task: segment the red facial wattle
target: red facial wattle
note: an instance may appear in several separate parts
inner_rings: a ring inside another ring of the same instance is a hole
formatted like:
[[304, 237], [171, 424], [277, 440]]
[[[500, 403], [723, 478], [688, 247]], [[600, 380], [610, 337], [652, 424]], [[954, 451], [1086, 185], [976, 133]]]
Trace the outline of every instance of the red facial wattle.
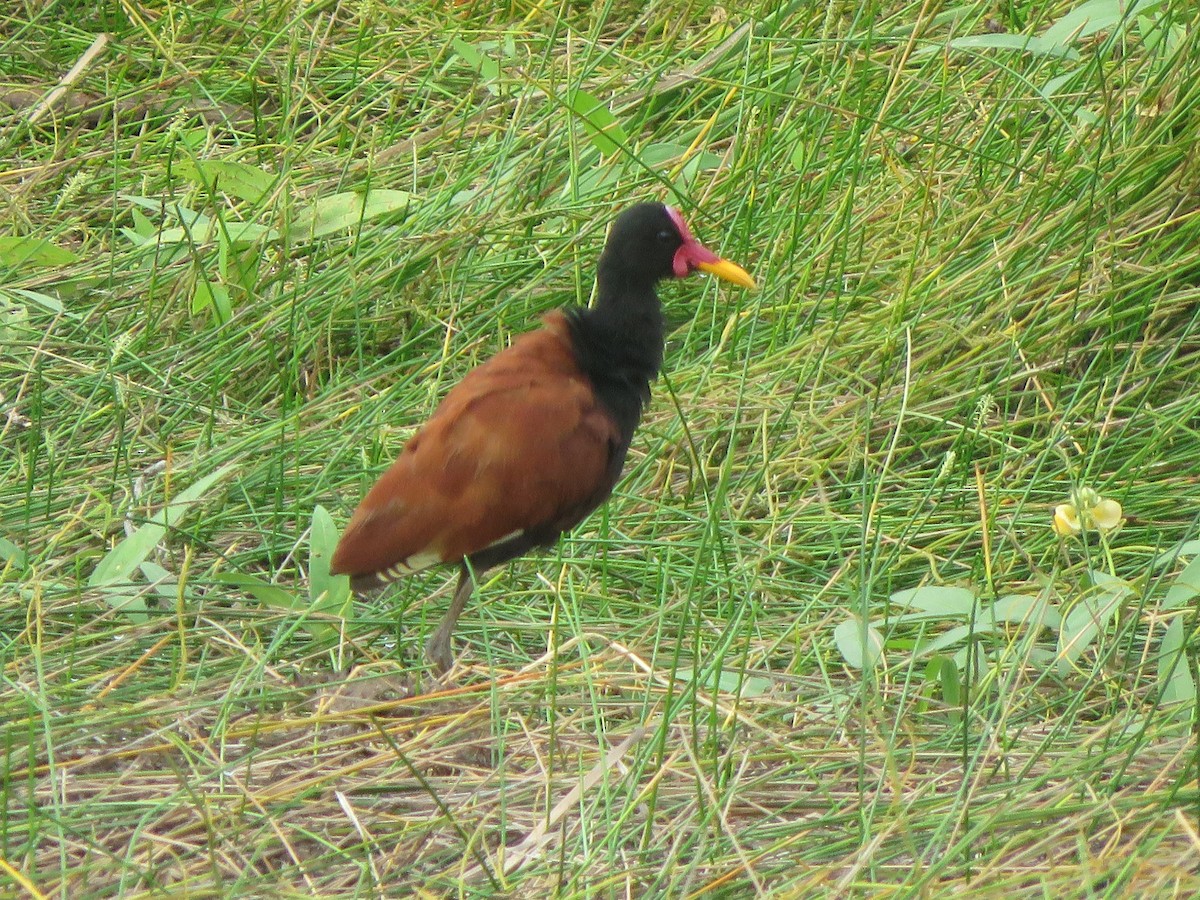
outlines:
[[722, 259], [699, 243], [691, 233], [678, 210], [668, 205], [666, 209], [668, 216], [678, 232], [682, 242], [673, 257], [672, 268], [675, 277], [684, 277], [697, 270], [701, 270], [725, 280], [753, 289], [755, 285], [753, 278], [739, 266]]
[[682, 243], [676, 252], [673, 259], [673, 272], [676, 277], [684, 277], [697, 269], [700, 263], [715, 263], [719, 261], [719, 257], [699, 243], [691, 233], [678, 210], [670, 206], [666, 206], [667, 213], [682, 239]]

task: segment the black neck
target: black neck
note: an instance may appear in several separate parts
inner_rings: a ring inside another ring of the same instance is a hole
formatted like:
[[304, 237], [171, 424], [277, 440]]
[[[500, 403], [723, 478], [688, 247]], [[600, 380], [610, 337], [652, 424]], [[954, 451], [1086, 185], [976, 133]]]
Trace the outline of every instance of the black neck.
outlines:
[[649, 398], [649, 386], [661, 368], [664, 345], [664, 324], [660, 305], [652, 284], [636, 284], [614, 272], [606, 272], [602, 264], [597, 301], [592, 308], [571, 310], [568, 314], [579, 365], [592, 381], [596, 394], [617, 422], [622, 438], [622, 456], [640, 419], [643, 407]]

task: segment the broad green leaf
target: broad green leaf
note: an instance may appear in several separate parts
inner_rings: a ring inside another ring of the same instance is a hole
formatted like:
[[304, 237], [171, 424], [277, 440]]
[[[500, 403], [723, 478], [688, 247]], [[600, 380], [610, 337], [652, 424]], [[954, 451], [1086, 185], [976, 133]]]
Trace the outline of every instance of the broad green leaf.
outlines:
[[264, 240], [272, 241], [278, 239], [278, 233], [276, 229], [255, 223], [239, 221], [224, 221], [218, 223], [217, 238], [222, 245], [232, 244], [236, 245], [249, 244]]
[[140, 624], [149, 620], [147, 606], [145, 600], [145, 588], [131, 584], [109, 585], [102, 588], [101, 593], [110, 608], [127, 616], [135, 623]]
[[77, 261], [79, 257], [74, 252], [58, 246], [47, 239], [29, 236], [0, 236], [0, 266], [11, 268], [18, 268], [30, 266], [55, 266], [66, 265]]
[[134, 206], [130, 211], [134, 224], [132, 231], [136, 234], [144, 238], [152, 237], [156, 230], [152, 222], [138, 209]]
[[1133, 22], [1136, 14], [1144, 13], [1161, 4], [1165, 0], [1086, 0], [1059, 19], [1042, 33], [1041, 39], [1062, 46], [1118, 25], [1126, 27]]
[[[656, 142], [645, 146], [637, 155], [642, 164], [649, 168], [656, 168], [670, 163], [677, 164], [687, 155], [688, 147], [684, 145], [668, 142]], [[702, 169], [714, 169], [719, 167], [722, 161], [721, 157], [708, 151], [702, 151], [687, 157], [687, 165], [695, 165]]]
[[886, 616], [881, 616], [873, 620], [873, 624], [878, 625], [888, 621], [894, 625], [911, 625], [923, 623], [937, 623], [941, 622], [970, 620], [970, 615], [948, 615], [941, 611], [928, 612], [924, 611], [896, 613]]
[[455, 51], [467, 64], [473, 68], [486, 80], [497, 80], [501, 73], [500, 63], [488, 56], [486, 50], [455, 37], [450, 42]]
[[1173, 548], [1159, 554], [1151, 564], [1153, 568], [1158, 569], [1166, 565], [1172, 565], [1181, 557], [1187, 556], [1200, 555], [1200, 539], [1193, 539], [1182, 542]]
[[[185, 243], [189, 244], [196, 243], [201, 244], [219, 241], [235, 244], [278, 239], [278, 233], [274, 228], [256, 223], [225, 219], [217, 219], [175, 202], [166, 202], [136, 195], [122, 194], [120, 196], [134, 205], [135, 229], [122, 228], [122, 232], [136, 245]], [[138, 213], [136, 207], [141, 207], [180, 224], [176, 226], [155, 229], [152, 224], [147, 234], [141, 222], [150, 222]]]
[[985, 676], [990, 667], [987, 657], [975, 643], [969, 643], [953, 654], [953, 664], [960, 678], [964, 679], [968, 677], [968, 666], [972, 666], [974, 671], [969, 674], [970, 681], [976, 683]]
[[616, 166], [593, 166], [582, 168], [572, 175], [564, 185], [562, 193], [563, 198], [580, 197], [610, 196], [620, 180], [621, 172]]
[[1161, 21], [1147, 15], [1138, 15], [1136, 19], [1138, 34], [1146, 50], [1152, 53], [1157, 50], [1165, 34], [1165, 29], [1159, 27]]
[[1084, 67], [1075, 67], [1066, 72], [1049, 79], [1038, 90], [1039, 95], [1049, 100], [1062, 93], [1068, 93], [1062, 89], [1071, 86], [1072, 82], [1080, 78], [1085, 71]]
[[1036, 668], [1040, 670], [1048, 669], [1055, 661], [1057, 656], [1056, 652], [1042, 647], [1034, 647], [1027, 648], [1026, 654], [1028, 662]]
[[974, 634], [992, 633], [995, 627], [989, 623], [976, 623], [974, 628], [970, 625], [956, 626], [939, 635], [935, 638], [919, 646], [914, 652], [914, 658], [937, 652], [961, 642]]
[[190, 307], [191, 314], [197, 314], [205, 311], [213, 306], [213, 299], [212, 288], [207, 280], [198, 277], [193, 289]]
[[254, 223], [237, 221], [227, 222], [206, 219], [197, 226], [177, 226], [166, 228], [144, 243], [181, 244], [207, 244], [217, 242], [233, 244], [248, 244], [262, 239], [275, 240], [279, 234], [272, 228]]
[[884, 648], [883, 636], [874, 628], [864, 624], [857, 619], [848, 619], [838, 624], [834, 629], [833, 635], [836, 646], [848, 665], [860, 669], [876, 667], [882, 657]]
[[760, 676], [747, 676], [740, 679], [740, 691], [739, 696], [752, 698], [766, 696], [775, 688], [775, 682], [771, 679]]
[[[940, 29], [963, 21], [978, 14], [969, 4], [962, 4], [936, 13], [927, 18], [923, 16], [897, 21], [895, 27], [886, 32], [878, 32], [877, 36], [882, 38], [885, 33], [890, 41], [902, 37], [906, 38], [917, 32], [927, 33], [932, 29]], [[773, 13], [763, 18], [762, 22], [769, 22], [776, 17], [785, 22], [793, 14], [797, 4], [792, 4], [779, 4]]]
[[177, 527], [182, 518], [202, 499], [210, 487], [230, 474], [235, 469], [235, 464], [230, 463], [195, 482], [189, 487], [175, 496], [166, 506], [102, 557], [88, 581], [89, 586], [96, 587], [128, 581], [132, 574], [149, 556], [170, 527]]
[[261, 248], [254, 246], [233, 246], [229, 242], [223, 241], [218, 244], [218, 269], [222, 282], [228, 285], [236, 285], [248, 293], [252, 293], [257, 283], [262, 256]]
[[19, 335], [29, 333], [28, 312], [24, 304], [20, 303], [14, 295], [0, 288], [0, 345], [7, 345], [18, 339]]
[[142, 247], [153, 243], [153, 238], [144, 236], [140, 234], [132, 228], [123, 226], [118, 230], [136, 247]]
[[[764, 696], [770, 692], [776, 685], [773, 680], [765, 677], [745, 675], [737, 670], [722, 670], [717, 676], [717, 690], [723, 693], [749, 698]], [[679, 681], [691, 683], [697, 680], [689, 670], [676, 672], [676, 677]], [[707, 671], [702, 677], [708, 676]], [[708, 681], [706, 686], [712, 682]]]
[[947, 586], [931, 585], [899, 591], [891, 595], [890, 602], [903, 607], [910, 607], [954, 618], [970, 617], [975, 609], [977, 601], [975, 593], [969, 589]]
[[1120, 607], [1120, 602], [1132, 592], [1132, 588], [1128, 583], [1101, 572], [1091, 571], [1095, 585], [1094, 589], [1086, 593], [1065, 616], [1059, 634], [1058, 648], [1059, 674], [1067, 674], [1072, 666], [1093, 642], [1098, 634], [1106, 628]]
[[[313, 510], [310, 539], [310, 559], [309, 572], [310, 580], [315, 578], [324, 582], [330, 578], [331, 558], [338, 540], [338, 531], [329, 513], [323, 505], [317, 504]], [[318, 590], [324, 590], [322, 585]]]
[[[149, 583], [159, 585], [168, 582], [174, 582], [174, 575], [164, 567], [153, 561], [145, 561], [139, 567]], [[169, 596], [174, 597], [173, 591]]]
[[1048, 598], [1028, 595], [1008, 595], [1000, 598], [983, 612], [984, 617], [996, 622], [1009, 622], [1039, 629], [1045, 627], [1057, 629], [1061, 626], [1061, 615], [1049, 602]]
[[1139, 35], [1149, 53], [1153, 53], [1163, 47], [1166, 56], [1175, 52], [1186, 36], [1188, 30], [1181, 24], [1172, 24], [1167, 16], [1153, 17], [1139, 14], [1137, 21]]
[[1200, 594], [1200, 555], [1188, 563], [1176, 578], [1173, 584], [1169, 587], [1163, 600], [1163, 608], [1168, 609], [1175, 609], [1187, 603]]
[[233, 160], [209, 159], [189, 161], [181, 164], [175, 168], [182, 176], [213, 192], [221, 192], [254, 204], [260, 203], [271, 191], [275, 184], [276, 176], [253, 165]]
[[[1000, 49], [1026, 52], [1036, 55], [1076, 60], [1080, 58], [1078, 52], [1055, 41], [1035, 36], [1012, 34], [984, 34], [967, 36], [951, 39], [948, 44], [951, 49], [974, 50]], [[925, 52], [936, 52], [937, 46], [925, 48]]]
[[580, 89], [576, 89], [567, 93], [565, 101], [574, 114], [582, 120], [591, 142], [601, 154], [606, 155], [616, 152], [622, 145], [628, 145], [628, 137], [612, 112], [596, 97]]
[[26, 562], [26, 555], [23, 549], [11, 541], [3, 537], [0, 537], [0, 559], [7, 563], [11, 563], [18, 568], [24, 567]]
[[686, 146], [667, 142], [658, 142], [647, 145], [638, 152], [637, 157], [646, 168], [653, 168], [678, 161], [686, 151]]
[[769, 693], [774, 686], [772, 680], [759, 676], [748, 676], [736, 671], [724, 670], [718, 677], [718, 689], [723, 693], [750, 698], [763, 696]]
[[327, 510], [319, 504], [314, 508], [310, 533], [309, 577], [310, 598], [315, 611], [344, 617], [351, 593], [348, 576], [330, 574], [330, 563], [339, 538], [338, 530]]
[[228, 288], [223, 285], [204, 278], [197, 278], [193, 291], [191, 303], [191, 312], [195, 314], [211, 308], [215, 322], [224, 324], [232, 318], [232, 308]]
[[789, 158], [790, 163], [795, 170], [799, 172], [803, 172], [807, 171], [809, 156], [809, 148], [807, 142], [802, 138], [797, 138]]
[[207, 127], [200, 126], [185, 129], [175, 132], [179, 141], [193, 153], [199, 152], [206, 144], [211, 139], [211, 135]]
[[[679, 172], [679, 179], [685, 184], [692, 184], [703, 170], [710, 170], [717, 167], [712, 165], [704, 166], [704, 161], [705, 154], [698, 154], [689, 158], [684, 164]], [[709, 157], [713, 154], [707, 154]]]
[[954, 707], [961, 707], [963, 695], [961, 679], [959, 673], [959, 668], [954, 660], [944, 658], [938, 673], [943, 698], [947, 705]]
[[1184, 626], [1184, 616], [1175, 616], [1167, 628], [1160, 644], [1158, 659], [1158, 678], [1161, 690], [1161, 701], [1163, 705], [1187, 703], [1186, 713], [1189, 717], [1196, 698], [1196, 687], [1187, 651], [1188, 647]]
[[946, 660], [945, 656], [935, 655], [928, 660], [925, 667], [923, 675], [923, 680], [926, 685], [940, 686], [940, 672], [941, 666]]
[[365, 221], [387, 214], [405, 212], [415, 200], [414, 195], [407, 191], [383, 189], [374, 189], [367, 193], [345, 192], [321, 198], [300, 210], [287, 232], [290, 241], [305, 241], [340, 232], [356, 229]]
[[58, 298], [47, 295], [43, 293], [26, 289], [13, 288], [6, 291], [0, 290], [2, 294], [31, 302], [52, 313], [61, 315], [66, 313], [62, 303]]
[[290, 612], [302, 612], [308, 609], [308, 604], [305, 600], [289, 590], [269, 583], [253, 575], [234, 573], [220, 573], [212, 577], [214, 581], [242, 589], [264, 604], [277, 609]]
[[[146, 560], [138, 567], [148, 584], [152, 585], [154, 591], [168, 607], [173, 607], [178, 597], [178, 581], [174, 574], [156, 562]], [[165, 604], [161, 603], [156, 606], [161, 609]]]
[[[214, 576], [214, 580], [243, 590], [265, 606], [302, 617], [312, 610], [312, 605], [304, 598], [284, 588], [269, 583], [253, 575], [234, 573], [221, 573]], [[313, 620], [301, 619], [298, 624], [318, 641], [334, 641], [338, 636], [338, 629], [327, 622]]]
[[174, 219], [187, 228], [203, 230], [207, 228], [210, 221], [209, 217], [200, 212], [175, 202], [166, 201], [134, 195], [120, 194], [121, 198], [159, 215]]

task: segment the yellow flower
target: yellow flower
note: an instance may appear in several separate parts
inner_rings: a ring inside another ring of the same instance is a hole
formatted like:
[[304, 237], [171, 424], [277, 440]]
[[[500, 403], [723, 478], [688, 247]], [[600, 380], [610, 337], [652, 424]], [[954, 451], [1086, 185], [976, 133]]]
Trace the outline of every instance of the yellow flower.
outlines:
[[1053, 524], [1054, 531], [1061, 536], [1067, 536], [1080, 533], [1082, 527], [1076, 509], [1073, 504], [1066, 503], [1055, 506]]
[[1102, 531], [1109, 531], [1118, 527], [1123, 522], [1122, 507], [1118, 502], [1113, 500], [1100, 500], [1090, 511], [1092, 521], [1096, 527]]
[[1073, 491], [1071, 502], [1060, 504], [1055, 507], [1052, 523], [1053, 530], [1060, 536], [1067, 536], [1081, 533], [1084, 527], [1094, 528], [1102, 532], [1112, 531], [1120, 526], [1123, 521], [1122, 507], [1117, 501], [1102, 498], [1093, 488], [1081, 487]]

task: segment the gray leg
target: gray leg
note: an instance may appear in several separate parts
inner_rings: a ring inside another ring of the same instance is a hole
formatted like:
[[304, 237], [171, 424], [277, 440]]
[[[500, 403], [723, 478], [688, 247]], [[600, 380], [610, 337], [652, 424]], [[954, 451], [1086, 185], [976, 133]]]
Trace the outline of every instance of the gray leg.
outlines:
[[469, 568], [464, 561], [461, 569], [459, 580], [449, 608], [426, 645], [426, 656], [439, 675], [443, 675], [452, 668], [454, 661], [451, 645], [451, 639], [456, 623], [473, 591], [474, 582]]

